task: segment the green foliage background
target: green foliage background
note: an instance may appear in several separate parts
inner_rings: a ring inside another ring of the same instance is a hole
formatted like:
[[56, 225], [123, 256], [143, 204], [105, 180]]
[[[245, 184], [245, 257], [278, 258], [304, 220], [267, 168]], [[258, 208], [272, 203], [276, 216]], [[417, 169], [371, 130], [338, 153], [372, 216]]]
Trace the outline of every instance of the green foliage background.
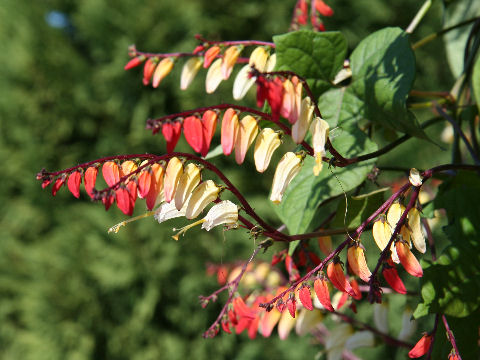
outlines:
[[[124, 153], [165, 152], [165, 144], [159, 136], [153, 137], [144, 128], [146, 118], [231, 100], [231, 81], [224, 83], [214, 95], [206, 96], [203, 86], [204, 72], [200, 72], [191, 89], [181, 93], [179, 86], [180, 65], [157, 90], [142, 86], [140, 69], [123, 72], [128, 45], [135, 42], [139, 49], [158, 52], [187, 51], [195, 46], [194, 34], [199, 33], [211, 39], [248, 39], [271, 40], [271, 36], [287, 32], [294, 1], [263, 0], [227, 1], [215, 0], [135, 1], [131, 0], [33, 1], [3, 0], [0, 9], [0, 155], [2, 167], [0, 193], [0, 358], [5, 359], [196, 359], [313, 358], [320, 348], [305, 337], [280, 341], [275, 337], [250, 341], [244, 336], [222, 336], [206, 341], [200, 335], [215, 318], [220, 308], [219, 303], [202, 310], [196, 296], [215, 290], [215, 280], [205, 276], [205, 263], [231, 262], [248, 255], [254, 246], [242, 230], [225, 234], [218, 230], [207, 233], [193, 230], [177, 243], [170, 239], [171, 227], [181, 225], [181, 221], [161, 226], [148, 219], [128, 226], [115, 235], [107, 235], [107, 228], [124, 219], [118, 210], [104, 211], [101, 205], [92, 205], [82, 193], [82, 201], [77, 201], [66, 191], [60, 191], [55, 199], [41, 189], [34, 176], [42, 167], [53, 170], [101, 157]], [[328, 29], [341, 31], [346, 36], [350, 53], [357, 43], [373, 31], [385, 26], [406, 27], [417, 10], [419, 1], [331, 0], [336, 16], [325, 20]], [[221, 157], [215, 160], [271, 223], [279, 223], [266, 201], [273, 170], [261, 176], [253, 172], [251, 161], [239, 169], [232, 160]], [[415, 53], [421, 60], [415, 86], [418, 90], [448, 90], [452, 79], [447, 67], [442, 43], [438, 41]], [[401, 166], [423, 167], [425, 163], [410, 146], [404, 146], [385, 160]], [[441, 27], [440, 6], [439, 1], [415, 35], [419, 38]], [[69, 22], [66, 28], [54, 28], [47, 24], [46, 17], [53, 10], [65, 13]], [[426, 157], [439, 149], [422, 142]], [[179, 149], [186, 148], [182, 139]]]

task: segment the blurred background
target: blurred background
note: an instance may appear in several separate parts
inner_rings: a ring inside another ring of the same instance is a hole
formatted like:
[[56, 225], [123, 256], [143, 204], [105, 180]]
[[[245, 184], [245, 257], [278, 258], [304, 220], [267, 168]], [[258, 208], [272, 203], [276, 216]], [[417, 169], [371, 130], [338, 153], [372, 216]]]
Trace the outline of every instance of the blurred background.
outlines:
[[[202, 310], [197, 297], [216, 290], [216, 278], [206, 276], [206, 263], [228, 263], [247, 258], [254, 246], [243, 229], [223, 234], [219, 228], [208, 233], [194, 229], [177, 243], [171, 239], [172, 227], [185, 224], [181, 221], [159, 225], [151, 218], [132, 223], [117, 234], [107, 234], [107, 229], [125, 217], [115, 208], [106, 213], [101, 204], [91, 204], [84, 192], [78, 201], [64, 188], [54, 199], [35, 179], [35, 174], [43, 168], [53, 171], [105, 156], [132, 153], [165, 153], [165, 143], [161, 136], [152, 136], [145, 128], [145, 119], [197, 107], [233, 101], [231, 92], [234, 75], [212, 95], [205, 95], [204, 86], [205, 70], [201, 71], [190, 88], [184, 93], [178, 88], [182, 61], [156, 90], [141, 84], [141, 67], [125, 72], [122, 67], [128, 60], [127, 47], [134, 42], [139, 50], [155, 52], [191, 51], [197, 45], [193, 35], [199, 33], [212, 40], [253, 39], [271, 41], [271, 36], [288, 31], [294, 0], [162, 0], [50, 0], [44, 1], [2, 0], [0, 6], [0, 158], [2, 166], [0, 191], [0, 359], [265, 359], [312, 359], [320, 348], [307, 336], [299, 338], [293, 334], [284, 342], [276, 336], [249, 341], [245, 333], [239, 336], [222, 333], [214, 339], [203, 339], [201, 335], [216, 317], [224, 298]], [[418, 0], [357, 0], [330, 0], [335, 16], [324, 20], [327, 30], [339, 30], [345, 33], [351, 51], [359, 41], [372, 32], [386, 26], [406, 27], [420, 6]], [[261, 214], [274, 225], [280, 225], [266, 200], [274, 169], [261, 176], [253, 171], [253, 156], [249, 153], [246, 165], [238, 168], [232, 158], [220, 157], [215, 160]], [[416, 52], [419, 70], [415, 86], [418, 90], [449, 90], [453, 82], [445, 58], [442, 41], [438, 40]], [[424, 166], [426, 160], [419, 157], [413, 141], [383, 161], [400, 166]], [[441, 28], [442, 14], [440, 1], [436, 3], [413, 37], [414, 41]], [[424, 155], [439, 149], [423, 142]], [[182, 137], [178, 149], [189, 151]], [[250, 93], [244, 103], [253, 104], [254, 94]], [[135, 213], [141, 213], [143, 204], [139, 202]]]

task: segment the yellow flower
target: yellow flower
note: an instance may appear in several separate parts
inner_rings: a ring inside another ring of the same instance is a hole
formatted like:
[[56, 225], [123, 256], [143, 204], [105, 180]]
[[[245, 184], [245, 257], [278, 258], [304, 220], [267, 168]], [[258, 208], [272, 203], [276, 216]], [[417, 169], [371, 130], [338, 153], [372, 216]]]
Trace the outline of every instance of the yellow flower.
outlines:
[[222, 62], [222, 58], [221, 60], [220, 58], [215, 60], [209, 68], [206, 78], [206, 92], [209, 94], [213, 93], [219, 85], [223, 79], [222, 76], [221, 68]]
[[265, 69], [268, 59], [269, 55], [265, 48], [260, 46], [255, 49], [251, 54], [249, 60], [249, 65], [255, 67], [258, 71], [263, 72]]
[[208, 204], [216, 200], [222, 188], [218, 186], [211, 180], [207, 180], [199, 185], [193, 192], [189, 201], [186, 211], [186, 218], [191, 219], [196, 218], [204, 209]]
[[322, 158], [325, 153], [325, 146], [328, 138], [329, 130], [329, 124], [324, 120], [319, 117], [315, 117], [310, 127], [310, 130], [312, 134], [312, 143], [314, 151], [314, 155], [316, 164], [313, 169], [314, 175], [318, 176], [322, 168]]
[[152, 86], [155, 88], [157, 88], [162, 80], [170, 73], [173, 68], [174, 64], [174, 61], [170, 58], [164, 58], [157, 66], [153, 75]]
[[181, 75], [180, 86], [181, 90], [186, 90], [189, 86], [195, 77], [201, 67], [203, 62], [201, 58], [197, 57], [192, 57], [184, 64]]
[[292, 152], [287, 152], [282, 158], [278, 164], [275, 173], [272, 186], [272, 193], [269, 199], [275, 203], [280, 203], [282, 199], [284, 193], [287, 187], [300, 170], [301, 166], [304, 156], [303, 154], [296, 154]]
[[189, 163], [185, 168], [183, 173], [180, 178], [178, 184], [174, 199], [175, 201], [175, 206], [177, 210], [181, 210], [185, 202], [199, 183], [201, 179], [201, 171], [199, 167], [193, 163]]
[[256, 77], [249, 77], [249, 73], [251, 69], [250, 65], [247, 64], [239, 71], [235, 79], [233, 86], [233, 98], [236, 100], [241, 100], [246, 94], [251, 87], [255, 83]]
[[417, 187], [422, 185], [422, 178], [419, 171], [417, 169], [413, 168], [410, 170], [409, 179], [410, 183], [414, 186]]
[[243, 48], [243, 46], [230, 46], [225, 52], [221, 66], [221, 71], [223, 79], [223, 80], [227, 80], [231, 74], [231, 73], [236, 62]]
[[260, 133], [256, 141], [254, 151], [254, 155], [255, 165], [258, 172], [263, 173], [267, 169], [274, 151], [280, 146], [281, 142], [281, 132], [275, 131], [270, 128], [264, 128]]
[[245, 115], [239, 123], [238, 133], [237, 134], [235, 148], [235, 159], [238, 164], [242, 164], [244, 160], [249, 147], [251, 146], [254, 140], [258, 133], [258, 128], [257, 121], [254, 117], [250, 115]]
[[214, 227], [225, 223], [228, 229], [237, 227], [238, 217], [238, 208], [235, 204], [228, 200], [226, 200], [214, 205], [209, 211], [203, 220], [202, 228], [209, 231]]
[[170, 203], [173, 198], [177, 188], [179, 180], [183, 173], [183, 163], [176, 156], [170, 159], [165, 172], [164, 185], [164, 190], [165, 202]]
[[292, 138], [295, 143], [300, 144], [304, 140], [306, 133], [308, 129], [313, 116], [314, 107], [311, 103], [310, 97], [305, 97], [302, 101], [300, 110], [300, 114], [297, 121], [293, 124], [292, 129], [292, 135], [291, 133]]

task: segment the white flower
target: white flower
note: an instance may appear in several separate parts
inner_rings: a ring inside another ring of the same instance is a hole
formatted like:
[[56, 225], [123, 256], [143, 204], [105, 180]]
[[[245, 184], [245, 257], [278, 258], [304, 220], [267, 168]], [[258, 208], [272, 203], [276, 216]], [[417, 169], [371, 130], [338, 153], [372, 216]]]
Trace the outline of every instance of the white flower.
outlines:
[[402, 324], [400, 332], [398, 336], [398, 339], [402, 341], [406, 341], [415, 333], [417, 326], [417, 325], [416, 321], [412, 318], [413, 312], [410, 308], [407, 307], [404, 311], [402, 315]]
[[300, 109], [300, 114], [297, 121], [293, 124], [291, 132], [291, 136], [294, 142], [298, 144], [302, 143], [305, 137], [307, 131], [309, 127], [311, 121], [313, 117], [314, 107], [311, 103], [311, 99], [307, 95], [302, 101]]
[[170, 219], [185, 216], [186, 208], [188, 204], [188, 199], [181, 210], [177, 210], [174, 203], [172, 202], [170, 203], [162, 202], [158, 208], [155, 212], [154, 218], [160, 223], [161, 223]]
[[314, 151], [314, 155], [316, 164], [313, 169], [314, 175], [318, 176], [322, 168], [322, 157], [325, 153], [325, 146], [328, 138], [329, 132], [329, 124], [324, 120], [319, 117], [315, 117], [310, 127], [310, 130], [312, 134], [312, 143]]
[[249, 73], [251, 68], [249, 64], [247, 64], [239, 71], [235, 79], [233, 86], [233, 98], [236, 100], [241, 100], [246, 94], [253, 84], [255, 83], [256, 77], [249, 78]]
[[422, 184], [422, 178], [419, 171], [415, 168], [412, 168], [410, 171], [409, 178], [410, 184], [416, 187], [423, 185]]
[[206, 80], [206, 92], [209, 94], [213, 93], [219, 85], [223, 79], [221, 70], [222, 60], [220, 57], [219, 59], [215, 60], [211, 65], [207, 73]]
[[210, 231], [214, 227], [219, 225], [224, 224], [229, 228], [233, 228], [237, 226], [238, 216], [238, 208], [235, 204], [228, 200], [226, 200], [214, 205], [209, 211], [203, 220], [202, 228]]
[[184, 64], [181, 75], [180, 86], [181, 90], [186, 90], [193, 80], [201, 67], [203, 62], [201, 58], [199, 57], [192, 57]]

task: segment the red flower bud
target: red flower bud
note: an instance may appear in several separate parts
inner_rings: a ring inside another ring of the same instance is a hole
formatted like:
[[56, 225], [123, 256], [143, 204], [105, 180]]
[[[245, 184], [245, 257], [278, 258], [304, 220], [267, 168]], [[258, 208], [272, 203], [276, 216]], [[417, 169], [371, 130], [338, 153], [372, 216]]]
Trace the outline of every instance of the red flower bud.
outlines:
[[406, 294], [407, 292], [405, 286], [403, 282], [399, 276], [397, 271], [395, 267], [395, 265], [391, 259], [388, 259], [387, 264], [384, 264], [383, 267], [382, 273], [385, 279], [392, 289], [401, 294]]
[[79, 198], [80, 194], [81, 175], [80, 171], [76, 171], [69, 175], [67, 184], [70, 191], [76, 198]]
[[218, 116], [217, 112], [212, 110], [208, 110], [203, 114], [202, 119], [203, 143], [202, 141], [203, 146], [201, 150], [201, 154], [204, 158], [208, 153], [211, 142], [215, 133], [217, 122]]
[[103, 164], [102, 169], [102, 174], [108, 186], [111, 187], [119, 182], [120, 178], [120, 169], [117, 163], [112, 161], [108, 161]]
[[93, 190], [95, 187], [97, 174], [98, 172], [98, 168], [96, 167], [88, 167], [85, 172], [84, 177], [84, 186], [87, 193], [92, 199], [93, 197]]
[[432, 335], [424, 334], [423, 336], [417, 343], [410, 351], [407, 355], [411, 358], [417, 358], [422, 356], [426, 354], [429, 350], [431, 345], [432, 339]]
[[185, 138], [187, 142], [192, 148], [195, 152], [200, 153], [204, 149], [204, 145], [203, 128], [201, 120], [196, 116], [190, 116], [185, 118], [183, 124], [183, 131]]
[[310, 287], [308, 286], [309, 285], [303, 284], [299, 291], [299, 297], [302, 304], [305, 308], [309, 310], [313, 310], [313, 306], [311, 296]]
[[295, 296], [292, 292], [286, 302], [287, 307], [292, 318], [295, 318], [296, 310], [296, 301]]
[[346, 278], [342, 268], [341, 264], [334, 261], [328, 265], [327, 270], [327, 274], [330, 280], [335, 287], [339, 290], [343, 292], [347, 292], [349, 294], [353, 297], [357, 296], [356, 295], [350, 284]]
[[141, 64], [145, 59], [145, 57], [143, 56], [138, 56], [133, 58], [124, 66], [124, 70], [128, 70]]
[[182, 125], [179, 121], [169, 121], [162, 124], [162, 133], [167, 143], [167, 152], [169, 153], [173, 152], [178, 141], [180, 137]]
[[140, 198], [144, 198], [148, 195], [150, 188], [152, 180], [152, 177], [150, 172], [146, 170], [142, 170], [138, 178], [138, 186], [139, 196]]
[[207, 69], [220, 52], [220, 47], [216, 46], [211, 46], [205, 53], [204, 58], [204, 62], [203, 67]]
[[59, 189], [64, 185], [66, 178], [65, 174], [56, 179], [54, 184], [52, 188], [52, 195], [55, 196]]

